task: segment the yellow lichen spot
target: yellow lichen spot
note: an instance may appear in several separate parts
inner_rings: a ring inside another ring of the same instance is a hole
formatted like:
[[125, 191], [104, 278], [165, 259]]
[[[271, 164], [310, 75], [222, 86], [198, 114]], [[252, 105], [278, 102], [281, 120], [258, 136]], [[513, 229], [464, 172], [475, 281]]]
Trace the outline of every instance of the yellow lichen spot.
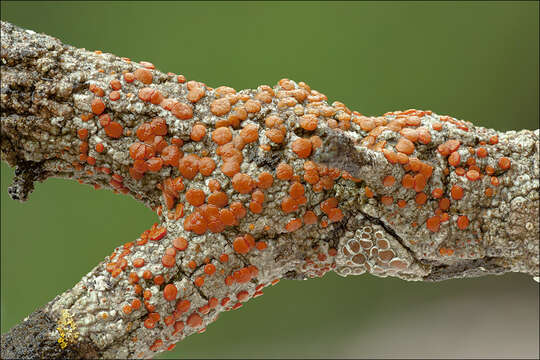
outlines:
[[66, 348], [70, 344], [72, 344], [76, 342], [79, 336], [76, 325], [71, 314], [65, 309], [64, 309], [61, 316], [57, 322], [57, 328], [56, 328], [60, 335], [57, 341], [62, 349]]

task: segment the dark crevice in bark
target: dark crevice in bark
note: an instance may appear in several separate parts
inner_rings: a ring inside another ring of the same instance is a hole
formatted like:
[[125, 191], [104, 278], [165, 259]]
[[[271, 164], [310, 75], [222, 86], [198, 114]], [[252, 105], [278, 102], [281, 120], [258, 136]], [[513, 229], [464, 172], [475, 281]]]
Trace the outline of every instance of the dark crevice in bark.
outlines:
[[430, 261], [424, 260], [420, 262], [431, 266], [431, 273], [422, 279], [425, 281], [440, 281], [457, 278], [465, 278], [478, 277], [488, 275], [500, 275], [506, 272], [505, 268], [499, 265], [501, 258], [493, 257], [485, 257], [481, 259], [465, 260], [452, 264], [443, 264], [437, 261]]
[[375, 224], [379, 225], [398, 242], [399, 242], [402, 247], [407, 250], [407, 251], [415, 261], [419, 261], [418, 260], [414, 252], [411, 251], [409, 247], [405, 244], [405, 242], [390, 226], [380, 219], [369, 215], [364, 212], [360, 210], [359, 209], [359, 213], [360, 213], [364, 216], [371, 222]]

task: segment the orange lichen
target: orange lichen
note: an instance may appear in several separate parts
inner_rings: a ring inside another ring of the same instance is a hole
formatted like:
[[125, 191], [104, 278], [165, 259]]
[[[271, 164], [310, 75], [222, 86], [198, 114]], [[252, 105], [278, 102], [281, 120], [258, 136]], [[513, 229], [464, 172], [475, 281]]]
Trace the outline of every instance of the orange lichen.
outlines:
[[443, 194], [443, 190], [440, 188], [436, 188], [432, 190], [432, 197], [436, 199], [441, 198]]
[[407, 189], [411, 189], [414, 187], [415, 181], [412, 175], [408, 174], [405, 174], [402, 179], [402, 186]]
[[193, 110], [191, 106], [187, 104], [180, 102], [178, 102], [173, 105], [171, 109], [171, 113], [176, 117], [181, 120], [187, 120], [192, 118], [193, 116]]
[[450, 200], [447, 198], [444, 198], [440, 199], [438, 204], [439, 208], [440, 209], [444, 211], [449, 209], [450, 205]]
[[381, 199], [381, 203], [387, 206], [393, 205], [392, 204], [394, 200], [392, 196], [382, 196]]
[[92, 111], [95, 115], [99, 115], [102, 114], [105, 109], [105, 105], [101, 99], [94, 99], [91, 104], [91, 107]]
[[253, 189], [255, 185], [254, 181], [252, 179], [249, 175], [246, 174], [236, 173], [232, 179], [232, 185], [234, 189], [238, 192], [242, 194], [246, 194], [251, 192]]
[[384, 186], [388, 187], [392, 186], [395, 182], [395, 178], [393, 176], [389, 175], [382, 180]]
[[174, 266], [176, 262], [175, 257], [170, 255], [167, 255], [167, 254], [162, 257], [162, 265], [165, 267], [170, 268]]
[[164, 298], [168, 301], [174, 301], [176, 298], [178, 291], [178, 290], [174, 284], [168, 284], [164, 287], [163, 294]]
[[245, 237], [241, 236], [238, 237], [237, 236], [233, 242], [233, 247], [236, 252], [240, 254], [246, 254], [249, 252], [250, 248], [249, 244]]
[[407, 155], [411, 155], [414, 151], [415, 149], [414, 145], [412, 141], [404, 137], [399, 139], [396, 145], [396, 150], [403, 153]]
[[424, 192], [420, 192], [416, 194], [415, 201], [418, 205], [422, 205], [426, 203], [427, 199], [427, 195]]
[[459, 216], [457, 220], [457, 227], [462, 230], [463, 230], [467, 228], [469, 224], [469, 220], [467, 216]]
[[151, 71], [148, 70], [144, 68], [139, 68], [134, 71], [133, 74], [136, 80], [138, 80], [145, 84], [151, 84], [153, 79], [153, 75], [152, 75]]
[[133, 260], [133, 266], [137, 268], [144, 266], [145, 262], [143, 258], [137, 258]]
[[205, 279], [204, 281], [204, 277], [200, 276], [198, 277], [194, 280], [194, 284], [198, 287], [199, 287], [203, 286]]
[[328, 217], [330, 221], [335, 222], [341, 221], [344, 217], [344, 215], [341, 209], [337, 208], [334, 208], [330, 210], [328, 214]]
[[[90, 176], [96, 172], [117, 192], [130, 192], [146, 201], [133, 185], [147, 186], [162, 197], [152, 205], [157, 215], [172, 222], [146, 230], [134, 244], [116, 249], [106, 265], [106, 271], [118, 279], [127, 278], [137, 300], [126, 299], [119, 307], [124, 316], [145, 306], [142, 314], [146, 328], [169, 326], [173, 335], [183, 331], [185, 325], [202, 332], [220, 311], [239, 308], [245, 300], [262, 295], [261, 289], [271, 283], [252, 265], [239, 265], [244, 262], [258, 264], [257, 256], [273, 256], [283, 237], [289, 237], [306, 252], [303, 267], [308, 276], [321, 276], [338, 266], [342, 258], [331, 259], [339, 254], [349, 255], [340, 242], [317, 243], [317, 236], [352, 226], [346, 217], [354, 216], [353, 203], [368, 203], [382, 213], [390, 226], [406, 225], [434, 233], [447, 226], [468, 229], [470, 214], [462, 216], [464, 189], [481, 190], [487, 198], [494, 195], [494, 187], [507, 178], [493, 176], [511, 168], [511, 160], [490, 145], [498, 143], [482, 133], [474, 143], [469, 137], [440, 140], [456, 128], [467, 131], [469, 123], [443, 116], [436, 122], [430, 111], [410, 110], [393, 112], [377, 117], [367, 117], [338, 102], [328, 105], [326, 96], [304, 84], [282, 79], [277, 87], [262, 86], [252, 93], [221, 86], [214, 90], [202, 83], [169, 73], [168, 79], [180, 83], [178, 93], [164, 85], [164, 75], [153, 84], [153, 65], [142, 62], [134, 74], [126, 71], [110, 82], [90, 86], [92, 114], [80, 115], [83, 122], [76, 128], [78, 169]], [[327, 127], [347, 137], [347, 130], [362, 129], [353, 136], [355, 145], [370, 153], [369, 160], [386, 159], [386, 166], [354, 176], [337, 165], [329, 165], [310, 157], [326, 151], [328, 138]], [[398, 253], [387, 240], [373, 241], [358, 238], [357, 248], [364, 247], [365, 254], [349, 261], [368, 264], [366, 255], [377, 259], [370, 266], [405, 269], [409, 264], [396, 258]], [[124, 100], [148, 107], [146, 120], [126, 118], [115, 111]], [[462, 253], [462, 243], [474, 241], [465, 236], [456, 243], [425, 245], [445, 256]], [[119, 167], [108, 161], [119, 145], [126, 149], [127, 163]], [[158, 264], [153, 264], [137, 247], [146, 245], [158, 250]], [[207, 304], [178, 298], [202, 291], [210, 294]], [[188, 273], [189, 287], [176, 287], [183, 282], [173, 273], [177, 267]], [[151, 347], [155, 352], [174, 339], [150, 339]], [[228, 285], [221, 301], [211, 295], [213, 287]], [[172, 302], [168, 314], [158, 307], [160, 296]], [[186, 230], [188, 239], [167, 233], [167, 228]], [[347, 187], [353, 187], [370, 199], [351, 197]], [[276, 208], [283, 211], [272, 222], [260, 216], [275, 213]], [[212, 253], [206, 246], [203, 235], [212, 240]], [[114, 108], [107, 115], [105, 102]], [[309, 241], [308, 247], [298, 241]]]
[[511, 166], [511, 161], [509, 158], [505, 157], [500, 157], [497, 163], [500, 169], [504, 170], [508, 170]]
[[193, 179], [199, 170], [199, 157], [194, 154], [188, 154], [180, 159], [178, 163], [178, 168], [182, 176], [188, 179]]
[[426, 226], [430, 231], [434, 232], [438, 232], [440, 227], [440, 217], [436, 215], [437, 216], [430, 217], [426, 222]]
[[228, 99], [224, 98], [220, 98], [213, 101], [210, 105], [210, 110], [213, 114], [217, 116], [221, 116], [226, 114], [230, 111], [231, 107]]
[[470, 170], [465, 173], [467, 174], [465, 174], [468, 180], [475, 181], [480, 179], [480, 175], [478, 171], [476, 170]]
[[448, 140], [444, 143], [438, 146], [438, 150], [440, 154], [446, 157], [447, 156], [459, 149], [459, 148], [461, 144], [459, 140], [451, 139], [452, 140]]
[[219, 145], [223, 145], [229, 143], [232, 139], [232, 134], [230, 129], [226, 127], [222, 127], [218, 128], [212, 132], [212, 139], [215, 143]]
[[312, 149], [312, 145], [311, 143], [308, 139], [300, 138], [292, 142], [291, 146], [292, 150], [298, 157], [302, 158], [306, 158], [310, 156]]
[[206, 264], [204, 268], [204, 272], [209, 275], [211, 275], [215, 273], [216, 269], [215, 265], [211, 264]]
[[463, 189], [459, 186], [457, 185], [453, 185], [451, 189], [451, 195], [453, 199], [458, 200], [462, 199], [464, 194], [464, 193]]
[[298, 230], [302, 225], [302, 220], [297, 218], [293, 219], [292, 219], [286, 224], [285, 229], [286, 231], [291, 232]]
[[457, 167], [460, 163], [461, 160], [460, 155], [459, 153], [455, 151], [456, 152], [452, 152], [448, 158], [448, 163], [452, 166]]
[[269, 173], [265, 171], [263, 172], [258, 175], [257, 186], [261, 189], [267, 189], [272, 186], [273, 182], [273, 176]]
[[203, 322], [202, 318], [196, 313], [192, 313], [187, 319], [186, 324], [191, 327], [194, 328], [202, 326]]
[[414, 176], [414, 189], [417, 193], [418, 192], [422, 191], [425, 187], [427, 183], [426, 175], [425, 177], [424, 174], [420, 173], [419, 173]]
[[245, 109], [248, 113], [256, 113], [260, 111], [261, 110], [261, 106], [259, 101], [258, 100], [254, 100], [250, 99], [246, 101], [244, 105]]
[[196, 86], [192, 88], [191, 88], [186, 96], [186, 97], [189, 101], [193, 103], [197, 103], [201, 98], [205, 96], [206, 92], [205, 88], [202, 86]]
[[479, 158], [483, 158], [487, 157], [488, 153], [487, 149], [483, 147], [481, 147], [476, 150], [476, 154]]
[[277, 166], [276, 171], [276, 177], [281, 180], [287, 180], [291, 179], [293, 175], [293, 171], [292, 167], [288, 164], [284, 163], [281, 163]]
[[123, 133], [123, 129], [122, 125], [117, 122], [113, 121], [110, 121], [108, 125], [104, 127], [104, 129], [107, 135], [112, 138], [117, 139], [121, 137]]
[[192, 188], [187, 191], [185, 195], [185, 198], [187, 202], [194, 206], [198, 206], [202, 205], [205, 201], [205, 192], [199, 189], [194, 189]]
[[225, 207], [228, 203], [228, 197], [225, 192], [219, 191], [215, 191], [208, 196], [207, 203], [215, 206], [219, 208], [221, 208]]

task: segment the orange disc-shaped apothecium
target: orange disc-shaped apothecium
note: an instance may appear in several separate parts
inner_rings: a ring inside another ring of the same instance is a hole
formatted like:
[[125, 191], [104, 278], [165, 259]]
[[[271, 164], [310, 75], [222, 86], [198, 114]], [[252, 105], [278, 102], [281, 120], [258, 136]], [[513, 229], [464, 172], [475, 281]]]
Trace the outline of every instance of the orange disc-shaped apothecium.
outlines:
[[182, 251], [186, 249], [188, 245], [188, 241], [186, 239], [182, 237], [178, 237], [173, 240], [173, 246], [178, 250]]
[[277, 166], [276, 171], [276, 177], [281, 180], [287, 180], [291, 179], [293, 175], [293, 171], [292, 167], [288, 164], [284, 163], [281, 163]]
[[398, 141], [395, 147], [397, 151], [401, 152], [407, 155], [410, 155], [414, 152], [415, 148], [413, 142], [408, 139], [404, 137], [403, 137], [398, 140]]
[[92, 112], [96, 115], [100, 115], [105, 109], [105, 105], [101, 99], [94, 99], [91, 104]]
[[232, 135], [231, 130], [227, 127], [220, 127], [212, 132], [212, 139], [215, 143], [219, 145], [223, 145], [230, 142], [232, 139]]
[[292, 150], [298, 157], [302, 158], [306, 158], [310, 156], [312, 150], [312, 146], [311, 142], [307, 139], [301, 138], [294, 140], [291, 146]]
[[199, 189], [192, 189], [194, 188], [190, 189], [186, 192], [185, 197], [186, 201], [192, 205], [197, 207], [202, 205], [203, 203], [204, 205], [205, 197], [205, 192]]
[[197, 155], [193, 154], [188, 154], [180, 159], [178, 163], [178, 167], [180, 172], [182, 176], [188, 179], [193, 179], [199, 170], [199, 159]]
[[386, 176], [383, 180], [383, 184], [385, 187], [389, 187], [393, 185], [395, 182], [395, 178], [393, 176], [389, 175], [390, 176]]
[[511, 161], [509, 158], [505, 157], [501, 157], [498, 161], [498, 166], [503, 170], [508, 170], [511, 166]]
[[237, 237], [233, 242], [233, 248], [237, 253], [242, 254], [247, 254], [249, 251], [249, 245], [245, 238], [243, 237]]
[[221, 98], [213, 101], [210, 105], [210, 110], [213, 114], [217, 116], [221, 116], [227, 114], [230, 110], [231, 108], [229, 100], [226, 98]]
[[171, 107], [171, 111], [174, 116], [181, 120], [185, 120], [190, 119], [193, 117], [193, 110], [191, 106], [187, 104], [179, 102]]
[[469, 220], [467, 216], [459, 216], [457, 220], [457, 225], [459, 229], [463, 230], [467, 228], [469, 224]]
[[153, 77], [151, 71], [148, 70], [143, 68], [138, 68], [140, 69], [135, 70], [133, 74], [135, 78], [145, 84], [151, 84], [152, 82]]
[[176, 308], [180, 313], [184, 313], [188, 311], [191, 305], [191, 302], [188, 300], [184, 300], [177, 301]]
[[162, 257], [162, 265], [165, 267], [170, 268], [174, 266], [176, 261], [174, 256], [168, 255], [167, 254]]
[[206, 264], [204, 268], [204, 272], [209, 275], [211, 275], [215, 273], [216, 269], [215, 265], [211, 264]]
[[122, 125], [117, 122], [113, 121], [111, 121], [104, 129], [106, 133], [109, 137], [117, 139], [121, 137], [123, 133], [123, 129]]
[[249, 175], [240, 173], [236, 173], [238, 174], [235, 174], [232, 180], [232, 185], [234, 189], [238, 192], [242, 194], [246, 194], [251, 192], [252, 191], [255, 184], [254, 183], [252, 179]]
[[173, 284], [167, 284], [164, 289], [163, 292], [164, 298], [168, 301], [172, 301], [176, 299], [177, 293], [178, 292], [176, 286]]
[[316, 224], [318, 219], [316, 214], [312, 211], [306, 211], [306, 212], [303, 217], [303, 223], [306, 225]]
[[261, 189], [266, 189], [272, 186], [273, 182], [273, 176], [269, 173], [265, 171], [265, 172], [260, 173], [258, 177], [257, 186]]
[[190, 136], [191, 140], [196, 141], [201, 141], [204, 137], [206, 133], [206, 127], [202, 124], [195, 124], [192, 128]]
[[187, 325], [193, 328], [202, 326], [203, 322], [202, 318], [196, 313], [192, 313], [187, 319], [186, 324], [187, 322]]
[[258, 125], [252, 124], [248, 124], [240, 131], [240, 135], [243, 139], [245, 143], [250, 143], [255, 142], [258, 138]]
[[458, 200], [462, 199], [464, 193], [463, 188], [457, 185], [453, 185], [451, 189], [451, 195], [453, 199]]
[[440, 227], [440, 217], [436, 215], [426, 220], [426, 226], [430, 231], [434, 232], [438, 232]]

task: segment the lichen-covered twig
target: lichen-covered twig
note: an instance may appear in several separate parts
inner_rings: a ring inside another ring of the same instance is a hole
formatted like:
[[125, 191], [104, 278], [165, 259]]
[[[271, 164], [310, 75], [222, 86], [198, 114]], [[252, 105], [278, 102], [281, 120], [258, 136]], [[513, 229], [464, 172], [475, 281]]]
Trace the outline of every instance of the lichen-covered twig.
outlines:
[[2, 22], [1, 77], [1, 155], [16, 171], [11, 197], [25, 201], [35, 182], [51, 177], [66, 177], [133, 196], [156, 211], [162, 220], [135, 240], [118, 247], [76, 285], [34, 313], [2, 337], [2, 358], [127, 357], [149, 358], [196, 332], [201, 332], [224, 311], [236, 309], [249, 299], [261, 295], [263, 288], [285, 278], [300, 279], [319, 277], [332, 270], [343, 276], [365, 273], [428, 281], [520, 271], [538, 277], [539, 251], [539, 132], [525, 130], [502, 133], [429, 111], [411, 110], [391, 112], [377, 117], [365, 116], [338, 102], [328, 105], [326, 96], [301, 83], [282, 78], [277, 86], [238, 91], [224, 86], [213, 88], [172, 73], [161, 73], [151, 64], [63, 45], [59, 40]]

